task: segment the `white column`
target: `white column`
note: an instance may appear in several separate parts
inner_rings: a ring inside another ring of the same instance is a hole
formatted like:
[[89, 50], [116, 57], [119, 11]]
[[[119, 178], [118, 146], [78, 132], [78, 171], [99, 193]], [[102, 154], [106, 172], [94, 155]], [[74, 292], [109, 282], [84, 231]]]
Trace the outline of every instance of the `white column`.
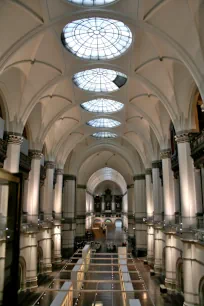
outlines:
[[34, 150], [33, 150], [29, 152], [29, 156], [31, 157], [31, 169], [29, 174], [28, 183], [27, 204], [26, 202], [27, 219], [28, 223], [30, 223], [37, 224], [38, 222], [39, 200], [39, 196], [40, 176], [40, 168], [41, 166], [40, 161], [43, 155], [40, 151]]
[[67, 258], [73, 254], [74, 247], [74, 243], [76, 228], [75, 212], [76, 210], [76, 177], [72, 175], [64, 175], [64, 182], [63, 203], [63, 213], [64, 223], [62, 229], [62, 247], [63, 257]]
[[171, 223], [175, 223], [175, 201], [174, 184], [174, 180], [173, 173], [171, 169], [171, 153], [170, 149], [168, 149], [161, 152], [162, 166], [163, 176], [163, 180], [164, 208], [164, 215], [165, 223], [167, 224]]
[[203, 209], [202, 196], [201, 177], [201, 170], [196, 168], [195, 169], [195, 187], [196, 203], [196, 212], [199, 213], [203, 213]]
[[85, 228], [86, 210], [86, 186], [84, 185], [77, 185], [77, 189], [76, 204], [76, 236], [79, 237], [84, 237], [85, 235]]
[[193, 160], [191, 157], [191, 152], [189, 140], [189, 137], [187, 133], [182, 133], [178, 135], [177, 134], [176, 139], [178, 146], [179, 171], [180, 177], [181, 202], [182, 218], [183, 228], [187, 228], [190, 226], [196, 226], [196, 212], [195, 189], [195, 182], [194, 169]]
[[54, 259], [53, 264], [58, 266], [61, 262], [61, 231], [62, 233], [61, 228], [62, 208], [62, 198], [63, 178], [63, 170], [61, 169], [56, 169], [56, 180], [54, 198], [53, 210], [55, 213], [54, 223], [53, 232], [52, 236], [54, 244], [54, 252], [53, 257]]
[[112, 199], [111, 208], [112, 212], [115, 212], [115, 197], [116, 196], [112, 195]]
[[102, 196], [102, 209], [101, 207], [102, 213], [105, 211], [105, 205], [104, 196]]
[[135, 209], [134, 192], [134, 185], [132, 184], [127, 187], [128, 205], [128, 236], [134, 238], [135, 236]]
[[17, 173], [19, 172], [20, 154], [20, 148], [23, 141], [23, 137], [19, 135], [17, 135], [9, 134], [8, 138], [7, 149], [6, 158], [4, 162], [4, 169], [12, 173]]
[[147, 225], [147, 260], [149, 265], [152, 266], [153, 266], [154, 262], [154, 229], [153, 225]]
[[134, 178], [134, 189], [135, 207], [134, 212], [135, 210], [135, 219], [136, 225], [135, 223], [136, 233], [136, 246], [137, 256], [144, 256], [147, 250], [147, 231], [146, 224], [144, 224], [143, 218], [146, 218], [146, 195], [145, 180], [145, 176], [146, 175], [143, 174], [139, 175], [135, 175]]
[[159, 161], [154, 161], [152, 164], [152, 170], [153, 188], [153, 194], [154, 212], [154, 221], [161, 221], [162, 217], [161, 212], [162, 214], [162, 207], [161, 182], [160, 175], [159, 171], [160, 163]]
[[175, 178], [174, 176], [174, 185], [175, 201], [175, 211], [180, 213], [181, 211], [180, 205], [181, 207], [180, 198], [180, 184], [179, 177]]
[[147, 216], [148, 220], [149, 218], [153, 218], [153, 210], [154, 212], [153, 204], [153, 200], [152, 177], [152, 169], [150, 168], [148, 169], [146, 169], [145, 179], [146, 181], [146, 204]]

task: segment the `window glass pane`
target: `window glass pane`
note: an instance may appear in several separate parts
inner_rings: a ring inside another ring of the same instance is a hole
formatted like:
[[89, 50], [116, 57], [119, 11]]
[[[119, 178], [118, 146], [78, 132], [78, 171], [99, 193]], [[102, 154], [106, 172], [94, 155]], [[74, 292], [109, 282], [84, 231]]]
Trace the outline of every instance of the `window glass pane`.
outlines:
[[116, 138], [117, 136], [117, 134], [106, 131], [102, 132], [98, 132], [93, 134], [92, 136], [99, 139], [104, 138]]
[[[76, 73], [73, 77], [73, 81], [75, 85], [81, 89], [94, 92], [111, 92], [116, 91], [124, 85], [127, 81], [127, 77], [125, 74], [112, 70], [100, 68], [94, 68], [96, 69], [92, 69], [83, 71]], [[120, 82], [117, 82], [118, 78], [120, 78]]]
[[63, 30], [62, 35], [62, 42], [66, 49], [70, 51], [73, 54], [81, 58], [95, 60], [102, 60], [111, 59], [119, 56], [125, 52], [130, 46], [132, 42], [132, 34], [129, 28], [123, 22], [111, 19], [98, 17], [92, 17], [90, 18], [86, 18], [74, 21], [66, 25]]
[[119, 126], [121, 123], [118, 121], [112, 119], [106, 118], [98, 118], [91, 120], [86, 123], [90, 126], [100, 128], [111, 128]]
[[88, 6], [100, 6], [108, 4], [111, 4], [117, 1], [115, 0], [67, 0], [68, 2], [79, 5]]
[[87, 111], [95, 113], [100, 113], [98, 112], [107, 113], [111, 113], [119, 111], [124, 107], [124, 104], [120, 103], [120, 102], [108, 99], [107, 99], [100, 98], [85, 102], [81, 104], [81, 107]]

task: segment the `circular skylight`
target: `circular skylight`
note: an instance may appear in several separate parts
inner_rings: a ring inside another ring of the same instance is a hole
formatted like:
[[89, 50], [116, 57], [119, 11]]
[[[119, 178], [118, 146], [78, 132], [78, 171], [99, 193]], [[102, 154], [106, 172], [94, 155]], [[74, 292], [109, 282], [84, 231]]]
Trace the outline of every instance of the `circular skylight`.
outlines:
[[98, 132], [93, 134], [92, 136], [99, 139], [104, 138], [110, 138], [108, 139], [112, 138], [116, 138], [117, 136], [117, 134], [106, 131], [102, 132]]
[[98, 118], [91, 120], [86, 123], [90, 126], [100, 128], [113, 128], [119, 126], [121, 123], [118, 121], [112, 119], [106, 118]]
[[81, 104], [81, 107], [87, 111], [95, 113], [111, 113], [119, 111], [124, 107], [124, 104], [120, 103], [120, 102], [108, 99], [99, 98], [89, 101], [85, 102]]
[[68, 2], [80, 5], [87, 6], [100, 6], [113, 3], [117, 0], [67, 0]]
[[83, 59], [100, 60], [112, 59], [121, 55], [128, 49], [132, 42], [132, 34], [130, 30], [123, 22], [111, 19], [99, 17], [92, 17], [74, 21], [66, 25], [63, 30], [62, 35], [62, 41], [65, 47], [73, 54]]
[[79, 72], [74, 75], [73, 80], [74, 84], [80, 88], [81, 89], [94, 92], [111, 92], [116, 91], [122, 87], [126, 82], [127, 81], [127, 77], [125, 74], [112, 70], [100, 68], [94, 68], [96, 69], [92, 69]]

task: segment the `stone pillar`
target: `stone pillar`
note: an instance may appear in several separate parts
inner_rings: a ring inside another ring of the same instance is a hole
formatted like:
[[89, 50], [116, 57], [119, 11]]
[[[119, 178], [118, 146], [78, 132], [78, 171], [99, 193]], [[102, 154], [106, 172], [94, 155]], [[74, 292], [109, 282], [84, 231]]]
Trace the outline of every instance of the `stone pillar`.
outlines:
[[102, 196], [102, 203], [101, 208], [101, 212], [104, 213], [105, 209], [105, 205], [104, 196]]
[[152, 164], [152, 170], [153, 188], [153, 194], [154, 212], [154, 221], [161, 221], [162, 219], [162, 210], [163, 212], [162, 203], [162, 196], [161, 191], [162, 193], [161, 187], [160, 170], [160, 161], [154, 161]]
[[30, 151], [29, 150], [29, 155], [31, 158], [31, 170], [29, 174], [28, 183], [27, 203], [26, 204], [27, 218], [27, 222], [30, 223], [37, 224], [38, 222], [39, 202], [39, 196], [40, 176], [40, 166], [41, 168], [40, 162], [43, 155], [40, 151], [34, 150]]
[[86, 211], [86, 185], [77, 185], [77, 189], [76, 204], [76, 237], [85, 237], [85, 229]]
[[7, 149], [6, 158], [4, 162], [4, 169], [12, 173], [17, 173], [19, 172], [20, 154], [20, 148], [23, 141], [23, 137], [20, 135], [16, 135], [9, 133], [8, 136]]
[[147, 219], [152, 219], [153, 217], [153, 213], [154, 209], [153, 204], [152, 180], [152, 170], [153, 169], [149, 168], [147, 169], [146, 170], [145, 178], [146, 182], [146, 205], [147, 215]]
[[115, 211], [115, 197], [113, 194], [112, 198], [111, 209], [113, 214]]
[[63, 178], [63, 170], [61, 169], [56, 169], [56, 180], [54, 198], [53, 210], [54, 212], [54, 223], [52, 236], [54, 244], [53, 264], [56, 266], [61, 264], [61, 233], [62, 205], [62, 198]]
[[196, 204], [196, 212], [199, 213], [203, 213], [202, 191], [201, 180], [201, 170], [199, 168], [195, 168], [195, 188]]
[[161, 274], [163, 271], [164, 266], [163, 265], [163, 254], [165, 246], [165, 235], [162, 229], [164, 228], [157, 226], [155, 226], [154, 231], [154, 245], [155, 249], [154, 256], [155, 260], [154, 261], [154, 269], [156, 274]]
[[143, 218], [146, 218], [146, 197], [145, 178], [145, 174], [140, 174], [142, 175], [135, 175], [133, 179], [134, 179], [134, 189], [135, 207], [134, 212], [135, 210], [135, 216], [136, 240], [135, 244], [136, 246], [137, 256], [145, 256], [147, 251], [147, 231], [146, 224], [144, 224]]
[[75, 211], [76, 207], [76, 177], [73, 175], [64, 175], [64, 182], [63, 203], [63, 218], [64, 220], [62, 230], [62, 253], [63, 257], [67, 258], [71, 256], [73, 254], [74, 248], [74, 243], [76, 227]]
[[165, 224], [173, 223], [174, 225], [175, 221], [175, 201], [174, 184], [174, 180], [173, 173], [171, 169], [171, 153], [170, 149], [168, 149], [161, 152], [162, 165], [163, 177], [163, 181], [164, 201], [164, 214]]
[[149, 265], [152, 266], [153, 266], [154, 262], [154, 229], [153, 225], [148, 224], [147, 227], [147, 260]]
[[[199, 302], [199, 294], [198, 290], [199, 286], [198, 280], [202, 278], [203, 274], [199, 271], [198, 264], [196, 264], [196, 249], [194, 243], [191, 242], [193, 241], [183, 240], [183, 266], [184, 288], [184, 306], [196, 306], [200, 305]], [[203, 266], [200, 266], [201, 269], [203, 269]], [[202, 254], [201, 257], [203, 259]]]
[[128, 236], [132, 238], [135, 238], [135, 209], [134, 192], [134, 184], [130, 185], [127, 186], [128, 206]]
[[183, 229], [196, 226], [196, 212], [195, 189], [195, 182], [194, 169], [193, 160], [191, 157], [191, 152], [188, 133], [180, 133], [175, 137], [178, 145], [178, 153], [179, 165], [180, 181], [181, 199], [182, 221], [183, 225]]
[[175, 177], [174, 175], [174, 185], [175, 201], [175, 210], [177, 213], [181, 213], [181, 209], [180, 196], [180, 182], [179, 177]]
[[41, 239], [39, 243], [40, 247], [42, 248], [43, 254], [43, 269], [44, 273], [48, 273], [52, 272], [52, 235], [53, 219], [52, 215], [53, 207], [53, 192], [54, 172], [55, 164], [53, 161], [49, 161], [45, 163], [46, 171], [46, 177], [44, 181], [44, 194], [42, 206], [42, 210], [44, 214], [44, 219], [42, 223]]

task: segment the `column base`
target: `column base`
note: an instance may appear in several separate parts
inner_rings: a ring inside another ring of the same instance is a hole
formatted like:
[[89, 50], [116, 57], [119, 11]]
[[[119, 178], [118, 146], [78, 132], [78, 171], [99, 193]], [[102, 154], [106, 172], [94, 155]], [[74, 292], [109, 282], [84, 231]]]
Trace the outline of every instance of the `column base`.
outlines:
[[26, 289], [33, 290], [31, 289], [36, 289], [38, 286], [38, 281], [37, 283], [38, 279], [39, 278], [35, 277], [31, 279], [27, 279], [26, 282]]
[[176, 281], [173, 281], [175, 280], [165, 278], [165, 285], [168, 291], [175, 291], [176, 289]]
[[154, 267], [155, 274], [159, 275], [162, 274], [163, 269], [162, 266], [155, 264]]
[[55, 268], [59, 268], [57, 267], [61, 266], [62, 261], [62, 257], [61, 256], [59, 257], [54, 258], [54, 261], [52, 263], [52, 267]]
[[48, 274], [52, 272], [52, 264], [44, 264], [43, 267], [43, 273]]

